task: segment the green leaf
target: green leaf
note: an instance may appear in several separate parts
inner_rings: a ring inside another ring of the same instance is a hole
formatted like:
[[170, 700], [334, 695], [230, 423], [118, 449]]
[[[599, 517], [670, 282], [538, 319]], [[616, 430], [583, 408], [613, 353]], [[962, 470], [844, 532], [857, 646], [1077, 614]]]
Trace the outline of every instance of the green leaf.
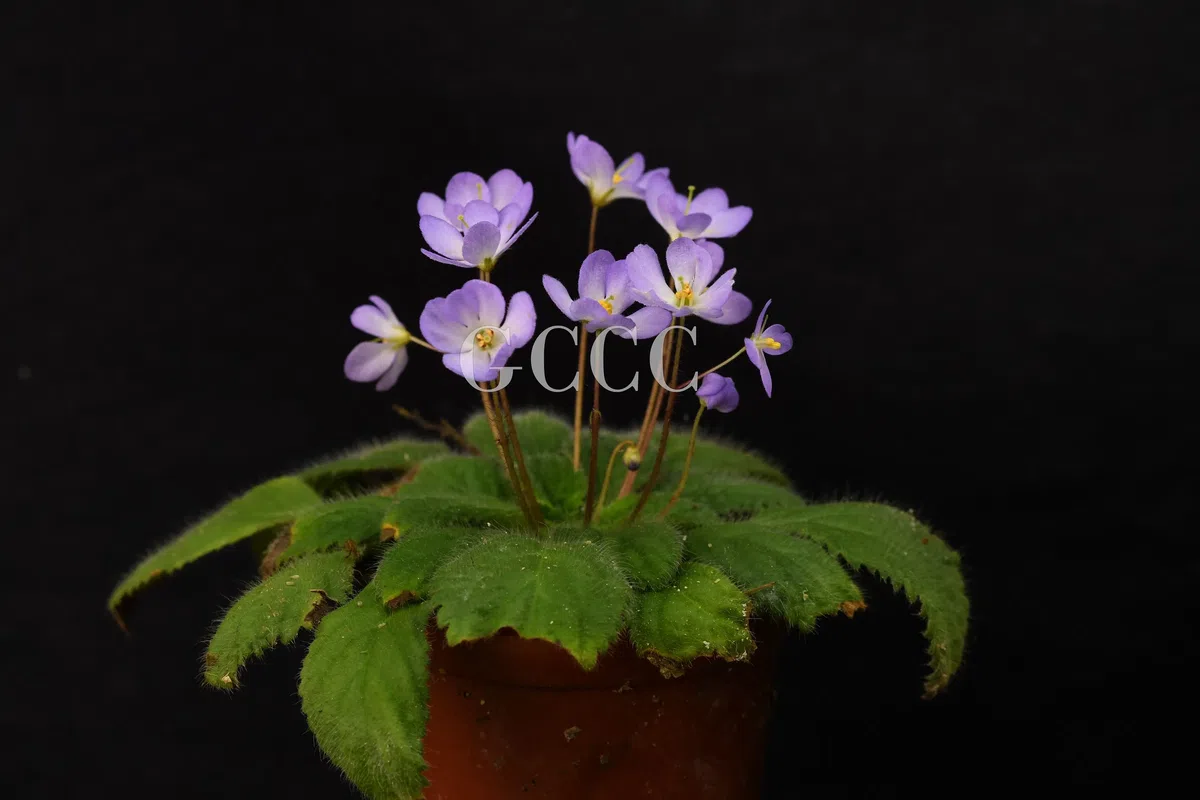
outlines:
[[[523, 453], [528, 457], [539, 454], [571, 454], [573, 431], [572, 425], [554, 415], [541, 411], [533, 410], [520, 412], [513, 415]], [[464, 426], [464, 436], [483, 453], [496, 454], [496, 446], [486, 417], [480, 413], [471, 417]]]
[[680, 533], [674, 526], [650, 517], [629, 525], [620, 524], [597, 530], [598, 540], [612, 548], [625, 572], [638, 589], [663, 587], [674, 577], [683, 559], [683, 541]]
[[283, 563], [305, 554], [325, 550], [334, 547], [345, 547], [348, 542], [355, 544], [380, 537], [384, 518], [393, 503], [392, 498], [377, 496], [364, 496], [347, 500], [327, 503], [300, 516], [291, 527], [289, 543], [278, 559], [278, 563]]
[[314, 553], [298, 560], [284, 572], [265, 579], [245, 592], [227, 612], [210, 641], [206, 652], [204, 680], [216, 688], [233, 689], [238, 685], [240, 668], [250, 659], [259, 656], [277, 643], [290, 644], [302, 628], [312, 629], [320, 614], [334, 604], [343, 602], [350, 590], [354, 571], [353, 561], [343, 553]]
[[714, 656], [730, 661], [746, 660], [754, 649], [754, 641], [749, 629], [750, 599], [717, 568], [695, 562], [684, 565], [674, 584], [662, 590], [640, 595], [637, 609], [630, 623], [630, 635], [639, 655], [646, 657], [658, 666], [666, 677], [678, 677], [695, 658]]
[[432, 576], [438, 568], [456, 553], [477, 542], [487, 532], [472, 528], [434, 526], [412, 529], [384, 552], [372, 581], [382, 603], [394, 607], [427, 597]]
[[330, 491], [346, 480], [372, 473], [387, 473], [402, 474], [426, 459], [450, 452], [443, 442], [408, 438], [398, 438], [389, 441], [367, 445], [315, 465], [301, 472], [300, 477], [322, 493]]
[[810, 506], [786, 517], [790, 529], [823, 544], [855, 567], [865, 567], [888, 579], [912, 601], [920, 601], [922, 615], [926, 620], [932, 671], [926, 682], [927, 695], [934, 695], [946, 686], [962, 662], [968, 625], [969, 603], [959, 565], [959, 556], [926, 526], [910, 514], [882, 504], [853, 502]]
[[412, 800], [420, 798], [426, 783], [422, 773], [426, 766], [422, 745], [428, 719], [428, 675], [429, 647], [424, 630], [430, 611], [426, 603], [389, 613], [373, 599], [373, 588], [362, 592], [372, 600], [354, 600], [325, 616], [302, 666], [299, 689], [304, 713], [320, 747], [367, 797]]
[[745, 519], [771, 509], [797, 509], [806, 505], [802, 497], [786, 487], [761, 481], [702, 473], [688, 479], [683, 496], [708, 507], [725, 519]]
[[[702, 475], [706, 474], [735, 476], [753, 479], [785, 487], [790, 487], [790, 481], [784, 472], [768, 460], [733, 443], [724, 442], [718, 439], [700, 436], [697, 440], [691, 468], [692, 475]], [[687, 453], [690, 438], [688, 431], [673, 425], [663, 466], [669, 467], [673, 473], [681, 469]], [[657, 438], [649, 452], [651, 459], [657, 448]]]
[[688, 553], [696, 560], [718, 566], [745, 590], [754, 591], [753, 603], [803, 630], [811, 630], [819, 616], [843, 610], [850, 615], [863, 606], [861, 593], [836, 558], [815, 542], [790, 536], [768, 525], [752, 520], [747, 522], [709, 524], [690, 530], [685, 543]]
[[450, 455], [440, 457], [424, 462], [411, 481], [399, 489], [397, 494], [406, 493], [449, 492], [478, 497], [502, 499], [511, 499], [513, 495], [510, 482], [505, 476], [502, 465], [496, 458], [477, 456]]
[[280, 477], [260, 485], [234, 500], [156, 551], [139, 563], [113, 591], [108, 600], [108, 608], [115, 614], [119, 604], [128, 596], [162, 574], [172, 572], [209, 553], [252, 536], [256, 533], [293, 520], [305, 510], [321, 503], [321, 497], [297, 477]]
[[[685, 488], [685, 493], [670, 511], [665, 520], [684, 532], [700, 525], [718, 523], [722, 521], [721, 517], [708, 506], [698, 501]], [[640, 493], [636, 491], [623, 498], [611, 500], [595, 514], [595, 524], [605, 526], [623, 524], [638, 502]], [[670, 494], [674, 491], [675, 485], [670, 485], [664, 489], [660, 482], [659, 490], [653, 491], [638, 520], [658, 519], [661, 511], [669, 501]]]
[[522, 637], [545, 639], [565, 647], [587, 670], [594, 666], [599, 655], [617, 638], [632, 592], [614, 556], [598, 544], [581, 541], [548, 541], [515, 534], [501, 534], [488, 537], [440, 567], [432, 582], [432, 601], [440, 607], [436, 615], [450, 645], [491, 635], [504, 627], [513, 627]]
[[522, 529], [525, 524], [524, 516], [514, 503], [492, 498], [445, 492], [428, 492], [402, 491], [393, 498], [393, 502], [384, 518], [382, 526], [386, 537], [396, 538], [403, 535], [419, 526], [436, 526], [471, 527], [496, 530]]
[[535, 496], [546, 517], [552, 520], [581, 519], [586, 498], [587, 484], [586, 471], [575, 472], [569, 455], [544, 453], [525, 457], [527, 466], [534, 488]]

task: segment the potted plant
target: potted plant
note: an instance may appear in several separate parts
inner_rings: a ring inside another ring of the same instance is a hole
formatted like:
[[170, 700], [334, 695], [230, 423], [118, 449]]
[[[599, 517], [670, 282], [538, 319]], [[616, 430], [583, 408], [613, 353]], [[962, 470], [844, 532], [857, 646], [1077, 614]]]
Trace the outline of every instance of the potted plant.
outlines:
[[[617, 166], [603, 147], [585, 137], [569, 135], [570, 164], [592, 198], [588, 255], [579, 269], [577, 298], [556, 277], [544, 276], [544, 289], [568, 323], [537, 330], [533, 299], [522, 291], [507, 297], [493, 280], [499, 259], [531, 224], [532, 187], [511, 171], [455, 174], [442, 197], [425, 192], [417, 202], [426, 257], [478, 273], [457, 290], [424, 305], [416, 337], [379, 296], [353, 311], [351, 323], [374, 338], [355, 347], [343, 365], [348, 378], [390, 390], [407, 366], [409, 346], [432, 351], [480, 397], [481, 411], [459, 428], [398, 408], [439, 438], [390, 440], [344, 454], [252, 488], [143, 560], [111, 593], [111, 612], [150, 581], [243, 539], [258, 542], [260, 580], [229, 607], [205, 648], [204, 682], [233, 691], [247, 662], [309, 629], [313, 633], [298, 684], [303, 710], [321, 748], [363, 793], [378, 798], [618, 797], [756, 797], [762, 740], [770, 706], [774, 647], [791, 628], [809, 632], [824, 615], [852, 615], [865, 605], [853, 575], [860, 567], [876, 572], [922, 607], [930, 653], [929, 696], [944, 688], [962, 661], [969, 608], [956, 553], [910, 513], [872, 502], [808, 504], [770, 460], [699, 434], [705, 414], [735, 412], [741, 398], [728, 369], [746, 355], [770, 397], [770, 361], [793, 345], [782, 324], [769, 325], [767, 300], [752, 323], [752, 301], [735, 290], [717, 239], [739, 234], [752, 216], [749, 207], [730, 207], [721, 189], [677, 194], [665, 169], [646, 171], [640, 153]], [[531, 376], [545, 384], [544, 342], [553, 330], [579, 343], [573, 420], [538, 411], [513, 412], [504, 388], [515, 378], [509, 359], [529, 345]], [[616, 432], [602, 425], [604, 374], [607, 334], [650, 342], [652, 380], [640, 427]], [[622, 260], [594, 247], [598, 212], [622, 197], [642, 202], [670, 236], [663, 267], [654, 248], [641, 244]], [[697, 321], [748, 327], [743, 350], [688, 380], [680, 377], [680, 357]], [[690, 432], [672, 426], [681, 402], [694, 412]], [[584, 422], [585, 373], [591, 375], [591, 411]]]

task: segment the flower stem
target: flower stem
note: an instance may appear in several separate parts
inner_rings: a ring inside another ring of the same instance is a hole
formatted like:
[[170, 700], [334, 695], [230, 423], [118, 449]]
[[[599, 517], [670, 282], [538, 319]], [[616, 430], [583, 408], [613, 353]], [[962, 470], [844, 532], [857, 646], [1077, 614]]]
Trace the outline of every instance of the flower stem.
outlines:
[[595, 249], [595, 242], [597, 223], [600, 206], [593, 205], [590, 219], [588, 239], [588, 250], [587, 255], [590, 255]]
[[577, 373], [578, 384], [576, 390], [574, 413], [573, 466], [577, 473], [581, 467], [581, 441], [583, 396], [584, 390], [588, 332], [585, 323], [580, 323], [579, 346]]
[[584, 526], [590, 526], [595, 507], [595, 494], [598, 462], [599, 435], [601, 419], [600, 405], [601, 387], [599, 381], [593, 376], [593, 407], [590, 417], [591, 440], [590, 445], [587, 498], [585, 507]]
[[[628, 522], [634, 522], [646, 504], [659, 476], [669, 437], [671, 420], [678, 392], [665, 392], [668, 396], [664, 413], [662, 430], [653, 468], [650, 476], [643, 488], [638, 502], [628, 518]], [[680, 364], [683, 339], [683, 335], [677, 335], [672, 359], [671, 376], [668, 385], [674, 386], [677, 382]]]
[[507, 477], [512, 485], [520, 508], [529, 526], [534, 527], [533, 518], [527, 506], [526, 500], [517, 479], [508, 450], [507, 438], [501, 425], [496, 409], [488, 392], [481, 390], [481, 397], [485, 413]]
[[743, 347], [730, 357], [713, 367], [698, 375], [697, 380], [704, 378], [706, 376], [731, 363], [744, 353], [745, 353], [747, 348]]
[[602, 488], [597, 503], [597, 509], [603, 508], [609, 487], [613, 469], [618, 455], [622, 453], [630, 447], [635, 447], [637, 443], [633, 440], [623, 440], [614, 447], [609, 459]]
[[667, 504], [659, 513], [659, 518], [664, 518], [680, 498], [685, 488], [689, 473], [691, 460], [694, 454], [700, 420], [706, 406], [705, 402], [701, 401], [699, 409], [696, 414], [693, 424], [688, 450], [679, 484], [671, 496]]
[[[639, 432], [636, 444], [640, 458], [644, 458], [653, 430], [661, 409], [662, 393], [662, 388], [657, 381], [653, 381], [644, 416]], [[632, 492], [636, 476], [635, 471], [627, 471], [617, 496], [619, 500]], [[669, 330], [664, 341], [663, 356], [663, 368], [664, 378], [669, 365], [669, 356], [673, 342], [675, 331]]]
[[519, 473], [518, 480], [521, 484], [529, 510], [535, 525], [541, 525], [543, 520], [526, 466], [510, 404], [505, 389], [501, 388], [498, 392], [503, 410], [503, 416], [510, 431], [510, 440]]

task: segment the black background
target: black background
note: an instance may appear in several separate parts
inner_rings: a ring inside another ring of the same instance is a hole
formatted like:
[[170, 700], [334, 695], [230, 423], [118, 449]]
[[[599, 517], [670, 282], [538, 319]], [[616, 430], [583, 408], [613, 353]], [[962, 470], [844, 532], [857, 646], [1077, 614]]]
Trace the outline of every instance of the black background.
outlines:
[[[965, 667], [942, 698], [920, 701], [923, 656], [915, 610], [868, 582], [872, 610], [793, 642], [782, 670], [766, 797], [790, 797], [800, 783], [842, 784], [871, 797], [900, 782], [942, 795], [1013, 776], [1101, 780], [1121, 773], [1158, 777], [1177, 752], [1158, 717], [1182, 714], [1195, 695], [1182, 660], [1196, 633], [1189, 587], [1200, 571], [1186, 552], [1194, 407], [1177, 382], [1196, 361], [1195, 301], [1195, 38], [1179, 2], [895, 3], [796, 1], [787, 3], [421, 4], [303, 4], [254, 13], [215, 2], [196, 14], [170, 3], [101, 14], [30, 4], [3, 11], [0, 245], [6, 504], [17, 513], [4, 533], [19, 555], [6, 557], [4, 779], [21, 796], [351, 797], [351, 789], [319, 757], [293, 690], [303, 647], [274, 652], [232, 697], [203, 689], [196, 680], [207, 626], [252, 575], [245, 551], [218, 554], [143, 593], [126, 640], [103, 611], [106, 593], [142, 553], [238, 490], [358, 441], [411, 431], [388, 407], [393, 400], [459, 420], [475, 407], [468, 387], [418, 350], [396, 390], [385, 397], [341, 377], [342, 357], [362, 337], [347, 324], [351, 308], [379, 292], [413, 328], [423, 304], [469, 276], [420, 257], [415, 198], [461, 170], [513, 168], [536, 185], [537, 223], [501, 262], [499, 284], [532, 292], [543, 325], [558, 319], [539, 282], [546, 271], [571, 283], [585, 248], [588, 200], [569, 170], [563, 137], [571, 129], [670, 169], [677, 185], [722, 186], [755, 217], [725, 248], [741, 288], [795, 334], [794, 352], [773, 362], [777, 392], [768, 402], [747, 365], [737, 370], [743, 407], [711, 426], [779, 458], [802, 491], [819, 498], [872, 496], [918, 512], [964, 554], [974, 616]], [[599, 243], [621, 256], [637, 243], [666, 244], [642, 205], [628, 200], [601, 213]], [[701, 328], [706, 362], [732, 351], [746, 331]], [[570, 401], [518, 376], [513, 401], [568, 409]], [[642, 365], [646, 352], [612, 347], [611, 381]], [[609, 419], [626, 425], [640, 412], [632, 394], [608, 400]]]

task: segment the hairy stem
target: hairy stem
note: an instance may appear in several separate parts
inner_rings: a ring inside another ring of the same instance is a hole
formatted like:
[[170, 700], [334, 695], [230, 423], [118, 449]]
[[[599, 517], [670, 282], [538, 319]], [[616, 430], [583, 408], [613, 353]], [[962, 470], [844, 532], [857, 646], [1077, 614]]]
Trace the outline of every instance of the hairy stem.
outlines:
[[623, 453], [627, 448], [636, 446], [635, 440], [624, 440], [615, 446], [609, 459], [602, 488], [597, 503], [597, 509], [603, 508], [609, 487], [615, 462], [619, 454]]
[[[696, 378], [698, 380], [702, 379], [706, 376], [731, 363], [744, 353], [745, 353], [747, 348], [743, 347], [730, 357], [713, 367], [699, 374]], [[683, 388], [678, 386], [674, 388]]]
[[593, 408], [590, 416], [591, 446], [589, 457], [588, 486], [584, 520], [585, 526], [590, 525], [595, 507], [595, 496], [600, 425], [601, 421], [600, 404], [601, 387], [599, 381], [593, 376]]
[[[658, 417], [661, 410], [663, 390], [658, 381], [653, 381], [650, 395], [636, 444], [640, 457], [644, 458]], [[669, 356], [676, 332], [670, 329], [664, 341], [663, 356], [663, 368], [664, 380], [669, 366]], [[626, 496], [631, 493], [636, 477], [636, 473], [628, 470], [618, 493], [618, 499]]]
[[[653, 468], [650, 476], [643, 488], [637, 504], [628, 518], [628, 522], [634, 522], [646, 504], [659, 476], [669, 437], [671, 420], [678, 392], [665, 392], [668, 396], [664, 413], [662, 430]], [[674, 386], [677, 382], [680, 365], [683, 336], [677, 335], [672, 360], [671, 377], [668, 385]]]
[[584, 392], [588, 334], [585, 323], [580, 323], [579, 344], [577, 375], [578, 384], [576, 390], [574, 413], [573, 468], [577, 473], [581, 467], [581, 441], [583, 396]]
[[676, 489], [671, 496], [666, 506], [660, 511], [659, 518], [665, 517], [681, 497], [686, 485], [697, 439], [698, 430], [701, 417], [706, 407], [706, 403], [701, 401], [699, 409], [696, 414], [692, 428], [687, 455], [684, 464], [680, 481]]
[[541, 513], [526, 466], [510, 404], [505, 389], [501, 388], [498, 393], [500, 397], [504, 420], [510, 431], [510, 440], [515, 458], [519, 476], [518, 480], [522, 487], [530, 514], [533, 518], [534, 524], [541, 525], [543, 521]]
[[517, 501], [528, 524], [533, 527], [534, 523], [523, 492], [516, 475], [508, 449], [507, 439], [496, 409], [488, 392], [481, 390], [481, 397], [485, 413], [507, 477], [512, 485]]

